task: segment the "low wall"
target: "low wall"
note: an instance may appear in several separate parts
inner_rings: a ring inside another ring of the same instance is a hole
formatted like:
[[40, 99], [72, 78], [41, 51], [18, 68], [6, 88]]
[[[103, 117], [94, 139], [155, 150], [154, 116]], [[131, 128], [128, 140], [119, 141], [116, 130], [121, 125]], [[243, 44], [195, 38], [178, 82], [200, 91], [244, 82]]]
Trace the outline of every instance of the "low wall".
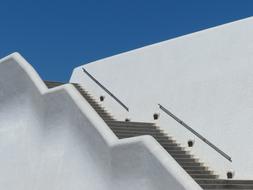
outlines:
[[170, 187], [177, 190], [186, 189], [201, 189], [156, 142], [151, 136], [119, 140], [93, 109], [72, 85], [63, 85], [49, 90], [30, 65], [18, 54], [15, 53], [5, 58], [0, 60], [0, 140], [0, 149], [1, 153], [0, 162], [0, 189], [12, 190], [21, 189], [27, 190], [32, 189], [72, 190], [89, 189], [93, 190], [110, 189], [135, 189], [164, 189]]

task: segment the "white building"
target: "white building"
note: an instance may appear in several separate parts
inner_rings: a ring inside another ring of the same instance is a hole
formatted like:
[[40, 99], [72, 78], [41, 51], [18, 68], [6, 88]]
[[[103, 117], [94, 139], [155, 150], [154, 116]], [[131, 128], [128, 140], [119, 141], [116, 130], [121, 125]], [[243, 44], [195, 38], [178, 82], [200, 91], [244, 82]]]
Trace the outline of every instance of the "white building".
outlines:
[[44, 83], [30, 65], [17, 52], [0, 60], [0, 100], [1, 104], [0, 117], [1, 128], [0, 133], [1, 168], [0, 189], [11, 190], [17, 189], [32, 190], [48, 189], [57, 190], [75, 190], [86, 189], [95, 190], [130, 189], [155, 190], [174, 189], [253, 189], [253, 146], [251, 142], [253, 138], [253, 51], [253, 38], [251, 34], [253, 27], [253, 17], [202, 31], [142, 48], [104, 59], [75, 68], [70, 80], [70, 84], [51, 82]]

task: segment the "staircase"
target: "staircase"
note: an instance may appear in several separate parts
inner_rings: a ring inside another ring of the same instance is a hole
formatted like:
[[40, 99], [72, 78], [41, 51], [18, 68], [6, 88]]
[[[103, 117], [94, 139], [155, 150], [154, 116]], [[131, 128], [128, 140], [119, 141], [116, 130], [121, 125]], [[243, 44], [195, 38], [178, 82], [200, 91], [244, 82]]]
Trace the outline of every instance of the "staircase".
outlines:
[[[107, 112], [104, 107], [103, 107], [85, 90], [81, 86], [77, 84], [73, 84], [76, 88], [81, 94], [89, 103], [105, 122], [116, 135], [119, 139], [137, 136], [144, 135], [150, 135], [154, 137], [160, 144], [178, 163], [203, 189], [220, 189], [218, 190], [227, 189], [233, 190], [240, 189], [253, 189], [253, 180], [229, 180], [219, 179], [217, 175], [187, 151], [176, 142], [172, 137], [167, 135], [166, 133], [153, 123], [136, 122], [124, 121], [118, 121], [114, 119], [112, 115]], [[50, 88], [65, 84], [58, 82], [53, 82], [45, 81], [46, 85]]]

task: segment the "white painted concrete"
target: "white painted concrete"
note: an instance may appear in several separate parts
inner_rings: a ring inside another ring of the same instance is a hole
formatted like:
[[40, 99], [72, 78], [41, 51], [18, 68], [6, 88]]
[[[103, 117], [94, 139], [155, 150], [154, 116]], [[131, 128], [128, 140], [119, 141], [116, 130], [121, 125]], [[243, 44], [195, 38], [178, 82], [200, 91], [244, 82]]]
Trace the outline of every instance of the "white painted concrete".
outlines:
[[29, 64], [19, 55], [15, 53], [5, 58], [0, 60], [0, 153], [0, 189], [9, 190], [78, 190], [82, 189], [97, 190], [122, 190], [139, 189], [144, 190], [173, 189], [177, 190], [186, 189], [201, 189], [179, 165], [160, 146], [152, 137], [148, 136], [119, 140], [87, 102], [72, 85], [66, 85], [54, 88], [49, 90]]
[[[253, 145], [252, 141], [253, 135], [252, 125], [253, 121], [253, 37], [253, 17], [206, 30], [156, 44], [84, 65], [75, 69], [70, 81], [80, 83], [97, 97], [102, 94], [106, 96], [105, 106], [119, 119], [129, 117], [138, 121], [152, 121], [153, 112], [160, 112], [161, 116], [158, 122], [161, 127], [185, 145], [188, 139], [195, 138], [195, 145], [192, 149], [193, 153], [198, 156], [224, 178], [226, 171], [231, 169], [235, 170], [235, 178], [253, 179]], [[157, 107], [159, 102], [226, 153], [232, 157], [232, 165], [214, 150], [194, 136], [168, 116], [161, 112]], [[82, 72], [82, 67], [86, 69], [130, 108], [129, 114]]]

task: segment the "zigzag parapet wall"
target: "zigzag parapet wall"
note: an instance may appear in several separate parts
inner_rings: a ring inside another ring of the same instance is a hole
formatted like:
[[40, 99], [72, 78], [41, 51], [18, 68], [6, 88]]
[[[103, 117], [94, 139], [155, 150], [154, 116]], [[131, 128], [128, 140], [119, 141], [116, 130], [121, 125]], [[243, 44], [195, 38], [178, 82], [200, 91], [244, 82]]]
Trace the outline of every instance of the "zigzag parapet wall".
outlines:
[[0, 60], [0, 149], [1, 153], [0, 162], [0, 189], [11, 190], [26, 190], [33, 189], [42, 190], [46, 189], [59, 190], [76, 190], [85, 189], [94, 190], [119, 189], [123, 190], [138, 189], [149, 190], [153, 189], [162, 190], [170, 188], [175, 190], [190, 189], [194, 190], [201, 189], [175, 161], [160, 146], [152, 137], [146, 136], [119, 140], [87, 102], [72, 85], [65, 85], [51, 89], [48, 89], [33, 68], [18, 54], [14, 53]]

